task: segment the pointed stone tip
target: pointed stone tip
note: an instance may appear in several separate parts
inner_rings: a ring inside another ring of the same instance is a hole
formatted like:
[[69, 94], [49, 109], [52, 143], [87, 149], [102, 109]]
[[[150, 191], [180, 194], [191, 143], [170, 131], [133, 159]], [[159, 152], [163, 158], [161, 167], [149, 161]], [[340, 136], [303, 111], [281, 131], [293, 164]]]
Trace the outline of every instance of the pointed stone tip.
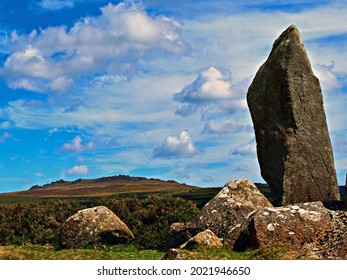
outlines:
[[300, 34], [299, 30], [296, 26], [296, 25], [293, 24], [291, 25], [284, 31], [283, 32], [279, 37], [278, 39], [283, 38], [288, 38], [286, 37], [296, 35], [300, 36]]
[[300, 36], [300, 34], [299, 30], [296, 26], [296, 25], [293, 24], [289, 26], [282, 34], [295, 34]]
[[298, 42], [299, 41], [302, 46], [304, 45], [299, 31], [297, 27], [293, 24], [292, 24], [284, 31], [282, 33], [276, 40], [274, 43], [273, 48], [273, 50], [277, 48], [279, 45], [283, 45], [283, 44], [287, 45], [289, 42], [294, 41], [291, 39], [296, 38]]
[[298, 30], [298, 29], [295, 24], [291, 24], [287, 29], [288, 30]]

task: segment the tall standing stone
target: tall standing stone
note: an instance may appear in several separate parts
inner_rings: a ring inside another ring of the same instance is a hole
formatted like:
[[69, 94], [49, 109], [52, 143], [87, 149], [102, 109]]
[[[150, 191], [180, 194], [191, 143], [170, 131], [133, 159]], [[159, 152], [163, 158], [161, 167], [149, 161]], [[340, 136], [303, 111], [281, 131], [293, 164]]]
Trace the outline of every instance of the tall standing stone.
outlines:
[[331, 144], [329, 136], [319, 80], [314, 74], [301, 37], [297, 28], [292, 24], [288, 29], [284, 31], [274, 43], [272, 50], [266, 62], [260, 67], [248, 91], [247, 100], [254, 126], [257, 145], [257, 154], [262, 176], [269, 185], [276, 205], [302, 202], [334, 200], [340, 200]]

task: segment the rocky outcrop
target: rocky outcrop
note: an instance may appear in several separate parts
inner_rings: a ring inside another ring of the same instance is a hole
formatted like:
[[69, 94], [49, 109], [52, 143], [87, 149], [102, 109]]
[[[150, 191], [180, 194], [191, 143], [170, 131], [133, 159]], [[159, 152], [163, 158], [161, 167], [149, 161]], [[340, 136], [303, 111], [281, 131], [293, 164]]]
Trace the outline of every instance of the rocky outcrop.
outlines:
[[91, 243], [101, 243], [114, 244], [130, 240], [134, 238], [133, 234], [124, 222], [119, 219], [111, 210], [103, 206], [97, 206], [97, 207], [81, 210], [67, 219], [62, 228], [61, 239], [62, 246], [66, 248], [82, 248]]
[[183, 249], [189, 249], [194, 248], [198, 246], [219, 247], [222, 247], [223, 245], [222, 241], [210, 230], [208, 229], [206, 230], [201, 232], [196, 235], [183, 244], [178, 248]]
[[272, 205], [266, 198], [257, 188], [252, 182], [246, 179], [240, 179], [231, 181], [225, 184], [224, 188], [212, 199], [206, 204], [196, 218], [188, 226], [190, 232], [199, 229], [203, 230], [208, 229], [212, 230], [216, 235], [224, 239], [224, 245], [231, 248], [235, 240], [239, 235], [245, 224], [247, 217], [252, 213], [265, 207], [272, 207]]
[[274, 44], [271, 52], [266, 62], [259, 69], [248, 91], [247, 100], [254, 126], [257, 145], [257, 154], [262, 176], [269, 185], [276, 205], [285, 205], [302, 202], [334, 200], [340, 200], [331, 144], [328, 131], [319, 81], [313, 72], [300, 33], [296, 27], [292, 25], [280, 35]]
[[269, 201], [262, 195], [254, 184], [245, 178], [228, 182], [220, 192], [206, 204], [194, 220], [186, 224], [180, 223], [172, 224], [169, 231], [168, 248], [172, 248], [166, 254], [164, 259], [180, 259], [178, 260], [197, 258], [194, 251], [186, 251], [201, 244], [223, 246], [235, 251], [242, 251], [248, 249], [258, 249], [259, 256], [267, 257], [269, 250], [281, 250], [276, 253], [280, 258], [289, 259], [347, 259], [347, 212], [336, 209], [343, 209], [340, 201], [337, 206], [334, 202], [324, 203], [319, 201], [293, 204], [281, 207], [273, 207]]
[[347, 218], [345, 212], [340, 213], [326, 209], [321, 202], [311, 202], [307, 203], [288, 205], [287, 207], [265, 208], [252, 214], [247, 221], [247, 225], [234, 244], [234, 250], [238, 251], [242, 251], [248, 248], [263, 248], [269, 245], [281, 245], [301, 253], [301, 258], [306, 259], [347, 259], [347, 222]]

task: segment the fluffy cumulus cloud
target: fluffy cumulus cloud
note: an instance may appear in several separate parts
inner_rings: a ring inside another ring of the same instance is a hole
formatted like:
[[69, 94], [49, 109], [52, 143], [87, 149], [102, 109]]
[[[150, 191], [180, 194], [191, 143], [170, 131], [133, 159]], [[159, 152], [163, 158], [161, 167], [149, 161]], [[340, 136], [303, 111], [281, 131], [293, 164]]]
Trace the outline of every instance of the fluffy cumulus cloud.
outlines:
[[0, 136], [0, 143], [2, 143], [6, 141], [8, 139], [12, 137], [12, 135], [10, 133], [6, 132], [5, 132], [1, 135]]
[[211, 119], [213, 120], [210, 120], [206, 123], [204, 128], [203, 133], [214, 134], [227, 134], [231, 133], [232, 134], [241, 132], [245, 129], [243, 125], [238, 124], [236, 120], [232, 119], [222, 120], [217, 120]]
[[94, 146], [94, 142], [90, 142], [85, 145], [82, 144], [83, 141], [81, 137], [80, 136], [76, 136], [70, 143], [66, 143], [62, 146], [60, 150], [62, 151], [69, 152], [80, 152], [92, 149]]
[[191, 103], [203, 103], [211, 101], [218, 100], [229, 99], [231, 95], [231, 84], [227, 81], [228, 77], [225, 72], [223, 75], [219, 70], [214, 67], [210, 67], [206, 70], [201, 72], [198, 76], [195, 81], [188, 85], [183, 88], [181, 92], [175, 94], [174, 99], [177, 101]]
[[85, 175], [89, 173], [88, 167], [85, 165], [76, 165], [66, 171], [66, 175], [73, 177], [71, 176]]
[[[38, 31], [34, 30], [28, 34], [19, 34], [15, 29], [3, 47], [7, 57], [0, 74], [4, 77], [12, 88], [21, 88], [33, 91], [66, 91], [75, 80], [83, 76], [92, 76], [96, 74], [105, 73], [116, 76], [132, 76], [136, 70], [139, 60], [143, 58], [149, 58], [164, 53], [181, 55], [186, 52], [187, 46], [180, 36], [181, 25], [174, 19], [163, 16], [151, 17], [143, 10], [134, 6], [123, 3], [115, 5], [110, 3], [100, 9], [102, 13], [96, 17], [86, 17], [76, 23], [70, 28], [65, 26], [51, 27]], [[41, 1], [42, 5], [46, 5], [54, 7], [54, 3], [58, 5], [66, 5], [72, 1]]]
[[231, 83], [231, 75], [229, 71], [222, 72], [216, 68], [211, 66], [206, 70], [202, 71], [194, 81], [186, 86], [179, 92], [173, 95], [174, 100], [184, 104], [175, 110], [177, 114], [186, 117], [191, 115], [198, 111], [202, 111], [210, 109], [212, 107], [216, 107], [220, 109], [225, 108], [223, 109], [235, 110], [240, 109], [245, 107], [245, 98], [237, 92], [233, 91]]
[[153, 158], [186, 158], [191, 157], [197, 154], [198, 150], [195, 144], [191, 135], [187, 130], [182, 130], [178, 136], [179, 137], [170, 136], [166, 137], [164, 141], [159, 144], [155, 148], [153, 152]]

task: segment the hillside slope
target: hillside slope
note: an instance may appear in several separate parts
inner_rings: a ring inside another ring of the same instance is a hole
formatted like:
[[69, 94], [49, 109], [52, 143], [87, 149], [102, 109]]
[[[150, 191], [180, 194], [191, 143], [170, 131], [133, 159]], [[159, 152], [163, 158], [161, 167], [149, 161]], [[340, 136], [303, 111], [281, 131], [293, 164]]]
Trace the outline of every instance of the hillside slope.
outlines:
[[126, 175], [116, 175], [112, 176], [93, 179], [79, 179], [75, 181], [69, 181], [61, 180], [40, 186], [36, 185], [25, 191], [22, 191], [0, 194], [0, 197], [22, 196], [27, 197], [48, 198], [52, 197], [56, 198], [71, 197], [83, 197], [113, 195], [117, 194], [146, 193], [168, 193], [172, 194], [181, 193], [185, 193], [194, 190], [200, 189], [199, 187], [182, 184], [172, 180], [165, 181], [158, 179], [148, 179], [144, 177], [133, 177]]

